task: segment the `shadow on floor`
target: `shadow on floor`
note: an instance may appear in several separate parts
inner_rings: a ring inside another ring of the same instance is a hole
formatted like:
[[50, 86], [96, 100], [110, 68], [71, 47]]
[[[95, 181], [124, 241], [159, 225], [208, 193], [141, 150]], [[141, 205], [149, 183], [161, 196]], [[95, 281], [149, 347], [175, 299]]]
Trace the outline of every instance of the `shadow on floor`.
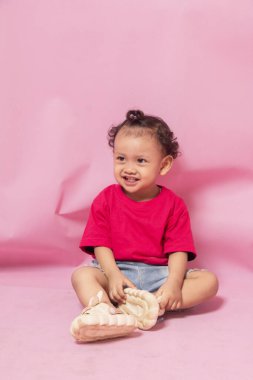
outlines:
[[156, 325], [152, 330], [153, 331], [157, 331], [163, 328], [166, 321], [172, 318], [174, 319], [185, 318], [188, 316], [191, 316], [205, 314], [214, 312], [220, 309], [224, 306], [226, 302], [225, 298], [218, 296], [216, 296], [216, 297], [202, 304], [186, 310], [174, 311], [168, 312], [164, 315], [158, 319], [158, 321]]

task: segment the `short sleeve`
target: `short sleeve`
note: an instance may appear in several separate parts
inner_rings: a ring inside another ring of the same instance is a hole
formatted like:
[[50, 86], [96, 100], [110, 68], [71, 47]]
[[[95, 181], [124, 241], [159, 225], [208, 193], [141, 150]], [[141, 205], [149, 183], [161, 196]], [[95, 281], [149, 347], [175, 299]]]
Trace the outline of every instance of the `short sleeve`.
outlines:
[[91, 207], [88, 219], [80, 244], [80, 248], [85, 252], [90, 254], [94, 254], [94, 247], [101, 246], [111, 248], [111, 234], [109, 220], [109, 212], [105, 197], [101, 192], [94, 200]]
[[178, 198], [175, 203], [174, 209], [169, 217], [164, 236], [164, 253], [168, 254], [175, 252], [188, 252], [188, 261], [193, 260], [196, 256], [196, 252], [193, 240], [190, 222], [189, 214], [186, 206], [182, 199]]

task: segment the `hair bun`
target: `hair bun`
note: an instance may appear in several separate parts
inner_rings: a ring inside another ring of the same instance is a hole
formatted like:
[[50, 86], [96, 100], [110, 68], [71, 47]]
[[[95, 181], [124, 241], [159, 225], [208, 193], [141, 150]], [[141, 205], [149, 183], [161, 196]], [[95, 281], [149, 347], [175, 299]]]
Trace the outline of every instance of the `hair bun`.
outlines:
[[144, 113], [142, 111], [138, 110], [130, 110], [128, 111], [126, 116], [127, 120], [132, 122], [135, 121], [139, 121], [143, 119], [144, 119]]

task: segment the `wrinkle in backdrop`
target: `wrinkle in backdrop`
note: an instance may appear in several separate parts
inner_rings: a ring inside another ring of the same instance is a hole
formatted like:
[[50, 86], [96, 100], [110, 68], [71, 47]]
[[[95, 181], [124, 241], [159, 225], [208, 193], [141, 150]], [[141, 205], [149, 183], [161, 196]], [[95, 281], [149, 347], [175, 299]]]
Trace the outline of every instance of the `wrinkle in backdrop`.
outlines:
[[252, 118], [251, 105], [253, 94], [253, 4], [249, 1], [195, 1], [187, 2], [165, 1], [97, 1], [66, 0], [38, 1], [26, 0], [22, 2], [2, 1], [0, 5], [0, 184], [0, 265], [34, 263], [78, 264], [84, 258], [78, 247], [92, 198], [104, 187], [113, 182], [111, 153], [106, 141], [106, 133], [111, 124], [120, 122], [129, 108], [139, 108], [148, 113], [160, 116], [166, 120], [177, 136], [183, 154], [175, 163], [170, 175], [162, 182], [183, 197], [189, 207], [196, 244], [202, 262], [216, 268], [230, 261], [252, 270], [252, 196], [253, 192], [252, 151]]

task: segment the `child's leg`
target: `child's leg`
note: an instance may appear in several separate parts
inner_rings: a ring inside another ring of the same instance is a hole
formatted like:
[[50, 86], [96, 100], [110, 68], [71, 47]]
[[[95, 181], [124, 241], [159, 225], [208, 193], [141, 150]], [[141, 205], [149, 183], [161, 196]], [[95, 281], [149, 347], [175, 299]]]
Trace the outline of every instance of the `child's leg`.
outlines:
[[103, 297], [101, 302], [106, 303], [113, 306], [107, 294], [107, 287], [108, 283], [106, 278], [102, 271], [97, 268], [89, 267], [82, 267], [75, 270], [71, 277], [73, 287], [80, 301], [83, 306], [88, 306], [89, 302], [92, 297], [96, 296], [99, 291], [103, 290]]
[[88, 267], [84, 267], [76, 270], [72, 276], [72, 283], [78, 297], [83, 306], [90, 306], [82, 310], [84, 311], [73, 320], [70, 327], [70, 331], [75, 340], [79, 342], [92, 342], [100, 340], [109, 339], [126, 336], [133, 332], [137, 327], [137, 319], [132, 315], [120, 314], [111, 310], [112, 305], [107, 294], [107, 289], [108, 287], [107, 280], [103, 272], [96, 268]]
[[214, 274], [206, 270], [194, 270], [187, 273], [182, 289], [182, 296], [183, 302], [182, 309], [186, 309], [195, 306], [216, 295], [218, 288], [218, 280]]
[[148, 292], [141, 290], [129, 288], [125, 291], [127, 297], [125, 304], [121, 304], [116, 307], [112, 304], [108, 296], [108, 282], [104, 274], [100, 269], [92, 267], [81, 267], [74, 271], [72, 278], [72, 284], [80, 301], [83, 306], [88, 306], [90, 299], [98, 294], [102, 289], [103, 293], [103, 296], [100, 302], [105, 303], [113, 307], [117, 314], [120, 313], [132, 315], [136, 321], [136, 326], [145, 330], [151, 328], [156, 322], [159, 310], [159, 305], [155, 296]]

